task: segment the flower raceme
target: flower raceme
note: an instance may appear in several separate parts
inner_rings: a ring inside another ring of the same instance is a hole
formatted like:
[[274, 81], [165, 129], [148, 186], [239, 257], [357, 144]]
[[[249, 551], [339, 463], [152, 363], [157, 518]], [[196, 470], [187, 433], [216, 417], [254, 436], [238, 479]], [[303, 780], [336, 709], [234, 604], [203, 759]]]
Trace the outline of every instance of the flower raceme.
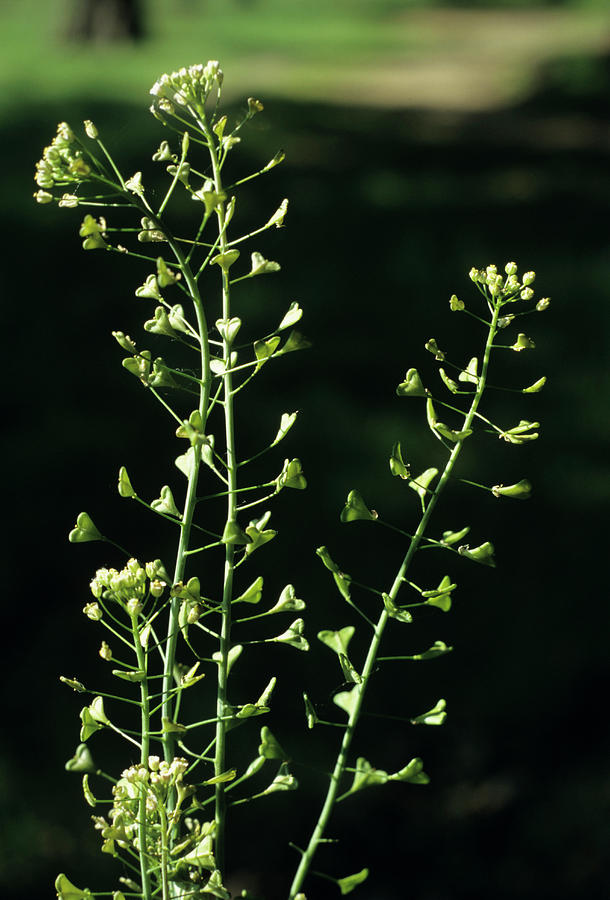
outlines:
[[223, 73], [218, 61], [212, 60], [205, 65], [200, 64], [184, 67], [170, 75], [164, 74], [156, 81], [149, 92], [155, 99], [151, 108], [154, 115], [158, 109], [173, 115], [176, 107], [192, 107], [197, 113], [201, 113], [210, 94], [215, 86], [219, 93], [223, 80]]
[[74, 184], [86, 180], [91, 173], [91, 167], [85, 158], [85, 154], [67, 123], [63, 122], [57, 126], [57, 133], [51, 144], [44, 149], [42, 159], [36, 164], [35, 182], [44, 190], [34, 195], [39, 202], [49, 202], [44, 191], [58, 185]]

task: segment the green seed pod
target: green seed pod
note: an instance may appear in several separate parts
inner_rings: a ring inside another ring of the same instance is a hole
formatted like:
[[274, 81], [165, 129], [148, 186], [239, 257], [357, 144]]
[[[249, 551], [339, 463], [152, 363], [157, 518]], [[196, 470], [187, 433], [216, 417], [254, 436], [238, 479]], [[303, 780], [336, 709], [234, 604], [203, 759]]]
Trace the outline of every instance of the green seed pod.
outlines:
[[492, 494], [496, 497], [511, 497], [511, 498], [524, 500], [530, 498], [532, 488], [531, 484], [527, 479], [523, 479], [515, 484], [507, 486], [501, 485], [496, 485], [491, 488]]
[[405, 380], [396, 387], [396, 394], [399, 396], [422, 397], [428, 396], [427, 392], [422, 383], [417, 369], [412, 368], [407, 371], [405, 376]]

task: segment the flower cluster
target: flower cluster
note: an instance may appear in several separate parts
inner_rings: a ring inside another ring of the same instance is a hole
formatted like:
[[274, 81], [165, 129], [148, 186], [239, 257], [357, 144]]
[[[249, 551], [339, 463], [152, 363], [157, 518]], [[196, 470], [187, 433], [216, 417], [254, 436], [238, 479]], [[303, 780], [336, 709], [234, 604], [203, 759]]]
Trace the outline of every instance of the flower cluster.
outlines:
[[51, 144], [44, 149], [42, 158], [36, 165], [35, 181], [42, 190], [34, 195], [37, 201], [42, 203], [49, 202], [54, 198], [47, 191], [57, 185], [62, 185], [79, 183], [89, 178], [92, 170], [70, 127], [63, 121], [57, 128], [57, 133]]
[[[182, 801], [194, 793], [194, 788], [183, 783], [183, 777], [188, 768], [188, 761], [177, 756], [169, 763], [156, 756], [148, 756], [148, 766], [141, 764], [134, 765], [123, 771], [120, 779], [113, 788], [113, 804], [108, 817], [92, 816], [96, 829], [100, 831], [103, 840], [102, 851], [115, 855], [115, 845], [124, 849], [139, 849], [140, 833], [140, 802], [144, 797], [146, 810], [146, 831], [145, 835], [146, 851], [150, 857], [160, 859], [163, 846], [166, 842], [168, 830], [179, 820]], [[200, 823], [184, 822], [193, 833], [184, 844], [190, 844], [199, 837]], [[166, 808], [170, 789], [175, 790], [176, 801], [172, 813]], [[213, 862], [210, 837], [210, 863]]]
[[[525, 272], [519, 281], [517, 263], [508, 261], [504, 269], [506, 277], [499, 273], [495, 265], [490, 265], [483, 269], [472, 268], [469, 273], [470, 279], [476, 284], [481, 285], [484, 291], [488, 291], [492, 298], [503, 303], [521, 300], [529, 301], [534, 297], [534, 291], [530, 286], [534, 281], [536, 276], [534, 271]], [[543, 298], [537, 303], [536, 310], [541, 311], [547, 308], [550, 302], [548, 298]]]
[[[102, 598], [113, 600], [128, 609], [131, 614], [137, 614], [149, 592], [155, 597], [159, 597], [166, 586], [165, 582], [159, 579], [159, 567], [157, 562], [148, 562], [143, 568], [137, 560], [132, 558], [121, 571], [104, 568], [98, 569], [95, 576], [90, 583], [91, 592], [96, 599]], [[86, 609], [98, 604], [88, 604], [85, 608], [86, 614], [93, 618]]]
[[[148, 759], [148, 767], [141, 765], [134, 765], [123, 771], [120, 779], [115, 788], [115, 792], [123, 782], [129, 785], [149, 784], [156, 796], [166, 796], [168, 788], [182, 783], [182, 779], [188, 768], [188, 761], [181, 757], [176, 757], [169, 763], [157, 756], [150, 755]], [[121, 793], [122, 789], [115, 796], [129, 797], [130, 791]]]
[[188, 768], [188, 763], [185, 759], [177, 757], [170, 764], [156, 756], [148, 756], [148, 767], [141, 765], [134, 765], [123, 771], [119, 780], [113, 788], [113, 805], [108, 817], [92, 816], [96, 829], [100, 831], [103, 839], [102, 852], [114, 853], [115, 843], [124, 849], [131, 847], [138, 849], [139, 817], [139, 804], [143, 791], [145, 796], [147, 819], [147, 834], [146, 839], [148, 852], [158, 856], [161, 851], [160, 829], [169, 816], [160, 807], [164, 807], [171, 787], [177, 788], [179, 801], [193, 792], [193, 788], [182, 783], [183, 776]]
[[192, 112], [202, 113], [206, 100], [214, 88], [220, 89], [223, 79], [223, 73], [218, 61], [212, 60], [205, 65], [199, 64], [178, 70], [170, 75], [164, 74], [156, 81], [150, 91], [155, 99], [150, 110], [156, 115], [158, 111], [174, 115], [177, 107], [190, 107]]

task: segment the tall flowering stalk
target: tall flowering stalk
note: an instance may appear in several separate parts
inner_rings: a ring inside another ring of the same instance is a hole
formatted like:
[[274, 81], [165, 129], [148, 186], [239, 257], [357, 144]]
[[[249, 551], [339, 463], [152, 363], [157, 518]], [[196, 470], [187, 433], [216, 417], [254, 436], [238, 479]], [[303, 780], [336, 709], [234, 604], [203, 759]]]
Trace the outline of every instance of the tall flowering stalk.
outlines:
[[[89, 782], [94, 775], [113, 784], [111, 813], [93, 818], [105, 852], [120, 857], [132, 874], [113, 897], [229, 897], [223, 882], [228, 795], [238, 803], [248, 799], [246, 783], [270, 760], [279, 760], [257, 794], [292, 789], [297, 784], [274, 748], [272, 734], [265, 729], [251, 767], [239, 775], [229, 762], [229, 731], [268, 711], [275, 680], [261, 683], [258, 697], [232, 698], [229, 693], [229, 672], [245, 646], [232, 636], [240, 622], [239, 611], [263, 600], [263, 576], [252, 571], [252, 555], [277, 536], [265, 507], [283, 488], [302, 489], [307, 485], [298, 458], [290, 458], [263, 483], [250, 483], [245, 476], [247, 463], [282, 442], [297, 418], [296, 411], [281, 414], [276, 434], [250, 458], [238, 452], [234, 414], [244, 390], [269, 362], [308, 345], [295, 327], [303, 313], [296, 302], [263, 337], [238, 343], [243, 321], [234, 309], [244, 281], [280, 270], [280, 265], [253, 248], [244, 267], [244, 249], [254, 238], [283, 225], [288, 203], [284, 199], [252, 233], [232, 232], [239, 186], [279, 165], [282, 153], [225, 189], [224, 167], [248, 122], [264, 108], [260, 101], [250, 98], [244, 115], [233, 124], [218, 111], [224, 73], [215, 61], [162, 76], [152, 89], [154, 117], [178, 136], [177, 147], [163, 139], [152, 160], [165, 166], [171, 183], [158, 207], [146, 188], [142, 171], [125, 177], [103, 143], [94, 124], [87, 120], [83, 140], [64, 122], [36, 167], [37, 202], [97, 209], [85, 215], [80, 228], [84, 249], [120, 253], [148, 261], [153, 271], [135, 291], [136, 297], [153, 303], [154, 314], [144, 322], [144, 331], [193, 359], [169, 363], [119, 330], [113, 336], [126, 354], [122, 364], [159, 402], [186, 448], [174, 462], [186, 483], [180, 499], [167, 483], [150, 502], [141, 497], [124, 466], [119, 472], [118, 493], [166, 520], [178, 537], [173, 571], [158, 559], [143, 565], [131, 557], [122, 569], [99, 569], [90, 586], [95, 600], [86, 604], [84, 613], [107, 631], [99, 652], [121, 684], [132, 685], [128, 696], [98, 693], [82, 711], [81, 744], [67, 768], [82, 772], [86, 801], [98, 805]], [[94, 732], [110, 728], [139, 751], [140, 761], [116, 779], [94, 764], [88, 743]], [[185, 191], [202, 212], [194, 237], [187, 239], [172, 232], [165, 212], [176, 191]], [[194, 723], [179, 720], [184, 692], [200, 691], [203, 676], [216, 676], [215, 706]], [[266, 610], [244, 619], [299, 612], [305, 607], [289, 583]], [[102, 536], [89, 515], [83, 511], [69, 537], [74, 543], [102, 539], [122, 550], [113, 540]], [[264, 641], [307, 650], [300, 618]], [[56, 886], [59, 897], [91, 896], [59, 875]], [[139, 709], [139, 729], [117, 725], [123, 711]], [[207, 508], [224, 497], [225, 511], [221, 520]], [[88, 692], [77, 679], [64, 678], [77, 692]], [[123, 226], [125, 211], [135, 213], [136, 223]], [[211, 571], [220, 573], [220, 591]], [[179, 662], [187, 651], [192, 663]]]
[[[407, 529], [385, 521], [376, 511], [370, 509], [358, 491], [350, 491], [340, 519], [344, 522], [364, 521], [402, 534], [406, 540], [406, 553], [386, 587], [365, 587], [345, 573], [331, 557], [325, 546], [316, 551], [331, 574], [343, 599], [360, 614], [370, 635], [367, 653], [359, 665], [349, 657], [349, 644], [356, 630], [351, 624], [336, 631], [322, 631], [317, 637], [337, 655], [347, 688], [335, 694], [334, 701], [346, 717], [338, 752], [330, 774], [321, 812], [305, 848], [299, 849], [300, 859], [289, 893], [289, 900], [303, 900], [301, 889], [325, 835], [335, 805], [364, 788], [396, 781], [424, 785], [429, 779], [418, 756], [392, 774], [374, 766], [364, 757], [351, 758], [352, 747], [372, 679], [381, 664], [430, 660], [445, 655], [453, 649], [440, 639], [427, 648], [401, 656], [382, 656], [382, 641], [389, 626], [411, 625], [427, 606], [448, 612], [457, 586], [451, 575], [444, 574], [438, 584], [424, 587], [415, 582], [413, 571], [419, 551], [436, 550], [447, 556], [495, 567], [495, 549], [489, 539], [474, 546], [464, 542], [471, 526], [445, 530], [437, 538], [430, 535], [431, 522], [441, 495], [457, 477], [458, 461], [477, 431], [495, 436], [512, 445], [523, 445], [538, 438], [539, 423], [523, 419], [508, 428], [495, 424], [481, 412], [482, 399], [490, 389], [489, 376], [494, 352], [518, 352], [535, 348], [534, 341], [522, 332], [510, 345], [500, 342], [501, 332], [528, 315], [548, 309], [549, 297], [533, 303], [535, 272], [525, 272], [519, 280], [517, 264], [508, 262], [502, 275], [495, 265], [471, 270], [470, 277], [480, 292], [482, 303], [473, 310], [455, 295], [450, 298], [450, 311], [471, 316], [485, 332], [480, 355], [471, 357], [466, 365], [455, 360], [453, 353], [441, 349], [433, 337], [424, 346], [439, 364], [439, 377], [442, 393], [425, 386], [417, 369], [410, 368], [396, 390], [397, 396], [424, 400], [427, 426], [446, 451], [445, 467], [429, 466], [414, 478], [398, 441], [393, 445], [389, 460], [390, 473], [417, 495], [422, 510], [418, 522]], [[463, 479], [467, 483], [495, 498], [529, 499], [532, 485], [525, 478], [514, 484], [489, 486]], [[446, 700], [441, 697], [433, 708], [406, 720], [414, 725], [440, 726], [446, 719]], [[338, 882], [343, 894], [365, 880], [369, 873], [367, 868]], [[547, 380], [543, 377], [525, 388], [490, 388], [530, 394], [539, 392]], [[306, 711], [310, 728], [318, 721], [316, 709], [305, 696]], [[374, 596], [372, 608], [365, 594]], [[443, 420], [448, 416], [455, 420], [449, 425]]]
[[[155, 309], [142, 326], [153, 342], [170, 341], [171, 363], [118, 330], [112, 334], [125, 354], [122, 367], [156, 398], [182, 449], [174, 461], [181, 488], [164, 483], [152, 501], [141, 497], [125, 466], [118, 473], [118, 494], [166, 521], [176, 537], [173, 567], [157, 558], [143, 563], [99, 530], [88, 513], [81, 512], [69, 537], [72, 542], [104, 541], [109, 545], [105, 562], [122, 561], [96, 571], [83, 613], [104, 630], [99, 653], [116, 679], [116, 691], [91, 691], [74, 676], [61, 679], [76, 692], [93, 696], [81, 712], [80, 744], [66, 768], [81, 773], [85, 800], [93, 809], [104, 853], [120, 859], [123, 873], [116, 890], [96, 892], [76, 886], [62, 873], [55, 882], [61, 900], [89, 900], [94, 896], [141, 900], [214, 897], [231, 900], [226, 877], [237, 849], [225, 847], [230, 807], [298, 787], [288, 761], [308, 761], [304, 747], [286, 751], [266, 724], [254, 742], [247, 732], [248, 720], [269, 714], [276, 678], [254, 674], [252, 696], [237, 696], [229, 676], [251, 644], [283, 645], [303, 652], [309, 649], [300, 612], [306, 607], [291, 582], [258, 613], [264, 594], [264, 570], [252, 569], [252, 556], [276, 537], [267, 507], [283, 488], [302, 490], [307, 486], [299, 458], [286, 458], [263, 483], [248, 481], [247, 466], [284, 440], [298, 417], [295, 411], [280, 414], [276, 433], [250, 456], [242, 451], [239, 428], [242, 393], [270, 362], [309, 345], [296, 328], [303, 312], [295, 301], [263, 336], [246, 338], [240, 303], [244, 281], [280, 270], [280, 265], [253, 248], [244, 267], [244, 248], [260, 235], [284, 225], [288, 200], [267, 211], [261, 225], [248, 233], [239, 232], [238, 189], [282, 162], [281, 151], [259, 170], [225, 183], [224, 167], [240, 143], [244, 127], [264, 106], [251, 97], [241, 118], [232, 123], [219, 110], [223, 73], [216, 61], [163, 75], [152, 88], [152, 114], [172, 133], [151, 157], [165, 168], [170, 184], [157, 205], [141, 170], [126, 177], [104, 145], [93, 122], [86, 120], [82, 139], [64, 122], [36, 167], [37, 202], [87, 208], [79, 232], [84, 248], [145, 259], [152, 270], [134, 294]], [[421, 615], [450, 611], [457, 583], [444, 570], [462, 560], [495, 567], [494, 545], [481, 536], [466, 544], [470, 526], [442, 530], [433, 523], [442, 494], [458, 476], [460, 460], [472, 441], [492, 435], [515, 447], [537, 439], [539, 423], [524, 419], [505, 427], [482, 412], [486, 393], [499, 388], [492, 375], [494, 354], [532, 351], [535, 342], [522, 331], [506, 342], [502, 336], [528, 315], [546, 310], [549, 298], [534, 300], [534, 272], [520, 274], [512, 261], [501, 274], [493, 264], [469, 274], [480, 295], [477, 307], [451, 296], [450, 312], [471, 317], [483, 334], [477, 356], [441, 349], [433, 337], [424, 346], [439, 364], [438, 388], [426, 387], [417, 369], [409, 367], [396, 395], [422, 401], [429, 430], [444, 450], [444, 466], [429, 466], [415, 476], [397, 441], [389, 454], [390, 473], [418, 511], [412, 524], [388, 523], [352, 489], [340, 516], [344, 523], [361, 522], [402, 535], [405, 545], [395, 571], [371, 588], [346, 574], [323, 545], [316, 551], [360, 627], [368, 631], [365, 654], [358, 660], [349, 648], [356, 626], [321, 631], [317, 638], [337, 656], [341, 686], [333, 692], [340, 722], [323, 721], [313, 701], [304, 695], [307, 728], [329, 726], [342, 733], [324, 777], [320, 812], [302, 848], [293, 843], [299, 857], [287, 900], [305, 900], [305, 880], [320, 874], [346, 895], [368, 878], [368, 868], [340, 877], [312, 870], [337, 804], [368, 787], [394, 782], [421, 786], [430, 780], [418, 756], [391, 773], [358, 755], [357, 742], [363, 713], [369, 710], [369, 688], [379, 667], [435, 659], [452, 651], [443, 640], [399, 656], [382, 655], [387, 629], [412, 624]], [[112, 731], [125, 744], [127, 765], [117, 777], [96, 763], [90, 744], [100, 730]], [[166, 212], [176, 192], [186, 193], [200, 213], [193, 237], [174, 233]], [[495, 498], [528, 499], [532, 485], [524, 478], [512, 485], [465, 482]], [[436, 550], [444, 569], [433, 584], [419, 584], [418, 553]], [[405, 720], [416, 725], [441, 726], [447, 714], [443, 697], [432, 708]], [[291, 619], [262, 639], [252, 621], [288, 613]], [[252, 762], [241, 770], [234, 762], [233, 740], [240, 727], [239, 746], [252, 744]], [[506, 388], [527, 395], [544, 387], [544, 376], [527, 387]], [[196, 697], [194, 722], [186, 711], [189, 696]]]

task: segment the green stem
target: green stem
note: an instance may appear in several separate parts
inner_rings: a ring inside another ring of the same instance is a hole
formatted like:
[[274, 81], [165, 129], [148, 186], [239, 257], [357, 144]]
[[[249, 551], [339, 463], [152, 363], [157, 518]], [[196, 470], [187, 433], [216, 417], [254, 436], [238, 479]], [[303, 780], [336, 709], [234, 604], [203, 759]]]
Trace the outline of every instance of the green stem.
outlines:
[[[197, 282], [179, 246], [165, 229], [166, 236], [183, 275], [195, 308], [201, 349], [201, 381], [199, 393], [199, 412], [205, 427], [211, 390], [210, 352], [208, 338], [208, 328], [204, 309]], [[201, 458], [201, 447], [197, 443], [193, 449], [194, 461], [188, 480], [187, 491], [180, 529], [180, 537], [174, 571], [174, 584], [182, 580], [184, 576], [190, 535], [197, 498], [197, 488]], [[172, 687], [178, 629], [179, 598], [174, 597], [171, 602], [168, 629], [168, 636], [163, 683], [164, 702], [162, 709], [162, 716], [172, 719]], [[169, 763], [174, 755], [175, 737], [169, 732], [163, 740], [165, 758]], [[164, 228], [155, 218], [155, 225]]]
[[168, 877], [169, 857], [169, 837], [170, 837], [167, 818], [163, 804], [160, 802], [158, 806], [161, 823], [161, 872], [162, 900], [169, 900], [170, 894]]
[[[122, 176], [113, 159], [99, 137], [96, 140], [96, 141], [102, 150], [117, 177], [118, 177], [121, 188], [125, 191], [125, 184]], [[99, 178], [100, 180], [113, 186], [114, 188], [114, 185], [106, 179], [100, 176]]]
[[[140, 786], [140, 792], [138, 812], [138, 843], [143, 900], [152, 900], [150, 873], [148, 867], [146, 846], [147, 842], [147, 784]], [[150, 743], [150, 716], [148, 682], [146, 675], [140, 683], [141, 719], [141, 751], [140, 764], [148, 769], [148, 762]], [[137, 613], [131, 616], [131, 624], [139, 671], [147, 673], [147, 654], [141, 644], [137, 621], [138, 617]]]
[[[222, 617], [219, 652], [217, 696], [217, 713], [214, 776], [222, 775], [226, 767], [227, 705], [228, 662], [230, 646], [231, 620], [231, 606], [233, 595], [234, 558], [235, 550], [234, 545], [227, 543], [225, 547], [225, 559], [221, 613]], [[227, 482], [227, 497], [226, 522], [235, 521], [238, 486], [237, 481], [237, 462], [235, 434], [233, 388], [231, 371], [225, 371], [223, 381]], [[217, 868], [222, 874], [225, 860], [226, 802], [225, 783], [215, 784], [215, 857]], [[205, 118], [200, 123], [208, 141], [215, 191], [220, 197], [224, 194], [220, 166], [213, 135]], [[228, 246], [226, 231], [226, 204], [224, 200], [217, 208], [220, 254], [226, 253]], [[231, 318], [230, 299], [230, 283], [227, 270], [222, 269], [222, 302], [223, 318], [227, 320]], [[223, 359], [226, 370], [230, 367], [231, 344], [223, 337]]]
[[[178, 243], [154, 214], [145, 202], [147, 213], [155, 225], [164, 233], [184, 278], [187, 290], [194, 305], [199, 335], [201, 377], [198, 408], [204, 428], [207, 421], [211, 391], [210, 351], [206, 316], [197, 281]], [[175, 563], [173, 579], [174, 584], [183, 580], [188, 556], [189, 543], [197, 499], [197, 490], [201, 460], [201, 446], [197, 442], [193, 448], [193, 464], [189, 475], [185, 501], [180, 528], [180, 536]], [[179, 696], [174, 687], [174, 674], [179, 623], [180, 598], [171, 597], [167, 631], [167, 642], [163, 670], [161, 716], [170, 720], [174, 719], [174, 709]], [[170, 763], [175, 753], [175, 735], [171, 732], [164, 732], [161, 737], [164, 757]], [[167, 797], [167, 810], [170, 814], [175, 807], [176, 797], [173, 789]], [[167, 838], [171, 847], [176, 829], [173, 825]]]
[[[340, 782], [345, 771], [349, 751], [361, 713], [364, 697], [377, 660], [377, 656], [382, 637], [390, 615], [384, 606], [377, 622], [362, 673], [362, 683], [351, 689], [356, 692], [356, 700], [352, 709], [332, 774], [322, 810], [307, 847], [303, 853], [290, 889], [289, 900], [293, 900], [299, 892], [311, 866], [317, 847], [321, 843], [337, 798]], [[466, 438], [456, 442], [437, 485], [427, 505], [389, 592], [390, 600], [395, 601], [414, 556], [417, 551], [438, 500], [451, 475]], [[486, 343], [482, 368], [475, 394], [461, 430], [470, 428], [485, 388], [486, 380], [493, 340], [496, 333], [500, 308], [498, 304], [494, 309]]]

